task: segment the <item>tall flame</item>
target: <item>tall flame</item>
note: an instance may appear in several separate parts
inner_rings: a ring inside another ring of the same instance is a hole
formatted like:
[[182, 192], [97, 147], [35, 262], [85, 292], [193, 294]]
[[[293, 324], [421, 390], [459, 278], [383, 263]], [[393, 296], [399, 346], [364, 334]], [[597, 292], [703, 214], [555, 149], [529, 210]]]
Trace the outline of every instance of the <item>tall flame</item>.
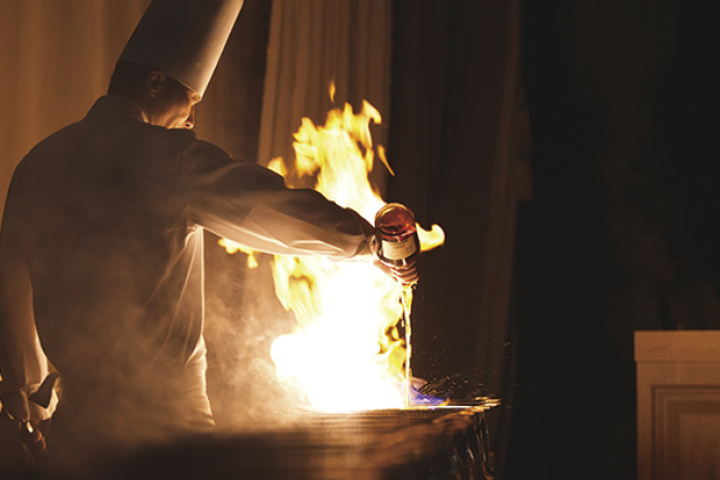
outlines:
[[[273, 344], [271, 354], [279, 377], [296, 379], [306, 391], [309, 402], [317, 409], [328, 411], [347, 411], [378, 408], [401, 408], [408, 404], [404, 387], [408, 382], [405, 338], [397, 326], [403, 315], [400, 287], [393, 279], [368, 262], [333, 262], [323, 257], [302, 257], [274, 256], [273, 275], [276, 294], [283, 306], [295, 314], [297, 325], [291, 334], [279, 336]], [[289, 186], [296, 187], [295, 179], [315, 178], [315, 189], [341, 206], [354, 209], [370, 222], [385, 203], [367, 177], [378, 157], [392, 174], [382, 147], [375, 149], [370, 131], [371, 123], [381, 123], [381, 115], [365, 100], [361, 112], [354, 114], [350, 104], [330, 111], [324, 126], [316, 126], [307, 118], [303, 118], [301, 127], [294, 136], [295, 161], [290, 170], [282, 158], [274, 158], [268, 166], [285, 177]], [[418, 229], [423, 251], [443, 243], [444, 233], [436, 224], [431, 231]], [[250, 252], [224, 239], [224, 246]]]

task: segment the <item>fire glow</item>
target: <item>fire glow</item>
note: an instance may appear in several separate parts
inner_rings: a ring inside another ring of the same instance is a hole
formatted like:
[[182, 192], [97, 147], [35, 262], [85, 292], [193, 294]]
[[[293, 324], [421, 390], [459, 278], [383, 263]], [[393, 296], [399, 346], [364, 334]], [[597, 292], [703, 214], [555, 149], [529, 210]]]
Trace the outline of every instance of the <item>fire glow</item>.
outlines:
[[[297, 324], [292, 333], [280, 336], [272, 345], [271, 354], [279, 378], [296, 380], [305, 391], [310, 405], [321, 411], [348, 411], [387, 408], [401, 408], [409, 406], [407, 391], [410, 380], [409, 346], [397, 327], [403, 316], [400, 285], [370, 262], [357, 261], [335, 262], [323, 257], [275, 256], [272, 267], [276, 294], [285, 309], [293, 311]], [[288, 166], [281, 157], [273, 159], [268, 167], [284, 176], [289, 187], [300, 187], [297, 179], [314, 179], [313, 188], [340, 205], [354, 209], [372, 223], [376, 213], [385, 203], [367, 177], [378, 159], [392, 173], [381, 146], [374, 147], [370, 131], [371, 123], [381, 124], [381, 115], [365, 100], [362, 110], [356, 115], [349, 104], [330, 111], [324, 126], [316, 126], [306, 117], [294, 137], [295, 163]], [[421, 250], [428, 250], [444, 243], [444, 232], [435, 224], [430, 232], [418, 227]], [[221, 244], [230, 252], [234, 249], [250, 254], [249, 265], [254, 261], [252, 251], [223, 239]], [[405, 300], [412, 293], [406, 287]]]

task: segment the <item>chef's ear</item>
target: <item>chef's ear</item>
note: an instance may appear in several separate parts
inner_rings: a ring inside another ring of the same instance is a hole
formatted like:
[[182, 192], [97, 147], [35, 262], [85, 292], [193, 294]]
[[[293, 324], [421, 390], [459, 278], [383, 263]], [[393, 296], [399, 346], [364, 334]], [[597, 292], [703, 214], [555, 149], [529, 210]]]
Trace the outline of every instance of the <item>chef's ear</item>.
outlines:
[[146, 82], [146, 88], [148, 95], [152, 98], [156, 98], [160, 93], [163, 89], [167, 87], [167, 76], [163, 73], [159, 71], [153, 71], [148, 74]]

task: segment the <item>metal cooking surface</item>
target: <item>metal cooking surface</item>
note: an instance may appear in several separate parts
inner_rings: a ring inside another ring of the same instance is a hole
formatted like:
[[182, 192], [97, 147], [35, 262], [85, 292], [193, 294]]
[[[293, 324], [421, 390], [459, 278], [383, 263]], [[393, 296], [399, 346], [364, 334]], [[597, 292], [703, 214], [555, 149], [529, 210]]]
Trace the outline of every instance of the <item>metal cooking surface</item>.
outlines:
[[445, 468], [452, 442], [476, 426], [484, 411], [496, 406], [498, 402], [488, 401], [481, 405], [466, 407], [416, 408], [405, 410], [379, 410], [337, 414], [305, 411], [291, 422], [283, 426], [252, 432], [231, 432], [188, 439], [184, 442], [145, 451], [133, 461], [124, 463], [121, 469], [116, 470], [117, 478], [138, 480], [162, 475], [167, 478], [226, 478], [231, 473], [239, 478], [304, 479], [348, 478], [377, 479], [389, 478], [384, 472], [415, 465], [424, 470], [437, 462]]

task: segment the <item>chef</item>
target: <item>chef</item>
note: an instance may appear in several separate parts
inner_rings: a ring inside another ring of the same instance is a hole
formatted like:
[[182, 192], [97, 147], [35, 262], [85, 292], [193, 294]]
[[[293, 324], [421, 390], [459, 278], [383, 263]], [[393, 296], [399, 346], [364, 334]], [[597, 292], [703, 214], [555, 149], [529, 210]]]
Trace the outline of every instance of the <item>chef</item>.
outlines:
[[[341, 208], [314, 191], [286, 189], [282, 177], [253, 163], [232, 159], [222, 149], [196, 138], [193, 132], [195, 105], [201, 100], [244, 0], [153, 0], [118, 60], [107, 95], [98, 99], [84, 119], [59, 131], [33, 148], [17, 167], [10, 185], [0, 235], [0, 368], [2, 405], [13, 418], [33, 425], [52, 416], [57, 399], [47, 382], [48, 358], [62, 376], [63, 396], [53, 420], [53, 436], [76, 452], [148, 440], [163, 439], [178, 433], [208, 431], [214, 424], [206, 392], [206, 348], [203, 339], [203, 228], [257, 250], [274, 254], [325, 255], [337, 260], [373, 260], [374, 228], [352, 210]], [[406, 280], [416, 278], [413, 267], [393, 273]]]

